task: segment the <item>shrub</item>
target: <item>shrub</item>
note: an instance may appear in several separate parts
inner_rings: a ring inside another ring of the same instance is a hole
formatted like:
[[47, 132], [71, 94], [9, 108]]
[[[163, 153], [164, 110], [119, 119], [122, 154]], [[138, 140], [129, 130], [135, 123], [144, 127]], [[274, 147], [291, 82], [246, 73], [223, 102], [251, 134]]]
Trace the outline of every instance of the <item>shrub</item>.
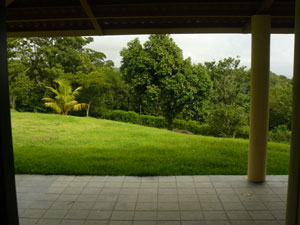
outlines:
[[291, 132], [292, 131], [288, 130], [287, 125], [279, 125], [274, 129], [269, 132], [269, 141], [277, 142], [290, 143], [291, 139]]
[[126, 112], [126, 111], [119, 110], [115, 110], [107, 113], [103, 116], [103, 118], [111, 120], [123, 122], [127, 122], [137, 124], [139, 123], [139, 115], [137, 113], [130, 111]]
[[242, 128], [237, 131], [236, 136], [237, 137], [246, 139], [250, 139], [249, 138], [250, 127], [248, 126], [243, 126]]
[[176, 119], [175, 121], [174, 119], [174, 128], [182, 130], [187, 130], [195, 134], [208, 135], [210, 135], [210, 130], [208, 125], [206, 124], [201, 125], [199, 122], [195, 121], [191, 121], [180, 120]]
[[[119, 110], [114, 110], [116, 111], [111, 111], [107, 113], [102, 117], [106, 119], [123, 122], [127, 122], [135, 124], [139, 124], [150, 127], [163, 128], [167, 128], [167, 122], [164, 117], [157, 117], [149, 115], [143, 115], [139, 116], [137, 113], [129, 111], [130, 112]], [[175, 119], [173, 124], [175, 129], [182, 130], [186, 130], [193, 133], [194, 134], [198, 134], [207, 136], [212, 135], [212, 132], [208, 124], [201, 124], [197, 121], [193, 121], [191, 120], [187, 121], [183, 120]], [[243, 136], [248, 136], [249, 127], [247, 131], [245, 132], [248, 134]], [[242, 136], [242, 133], [239, 135]]]
[[141, 115], [140, 118], [140, 124], [146, 126], [160, 128], [165, 128], [167, 127], [167, 123], [164, 117], [158, 117], [147, 115]]
[[239, 106], [235, 105], [229, 105], [221, 104], [217, 106], [214, 106], [210, 111], [208, 117], [208, 123], [214, 136], [231, 137], [236, 137], [238, 133], [242, 133], [242, 127], [246, 124], [247, 118], [247, 117], [243, 108]]

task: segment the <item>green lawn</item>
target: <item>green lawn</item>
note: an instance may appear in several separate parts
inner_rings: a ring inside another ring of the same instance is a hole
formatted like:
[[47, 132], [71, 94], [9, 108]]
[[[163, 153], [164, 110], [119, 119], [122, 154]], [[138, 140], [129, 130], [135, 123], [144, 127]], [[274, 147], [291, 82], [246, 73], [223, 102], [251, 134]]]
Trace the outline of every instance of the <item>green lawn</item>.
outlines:
[[[248, 141], [240, 139], [231, 139], [207, 137], [196, 135], [189, 135], [172, 132], [162, 129], [150, 128], [137, 125], [97, 119], [45, 114], [12, 112], [12, 126], [16, 173], [53, 174], [76, 174], [80, 175], [87, 174], [110, 175], [185, 175], [230, 174], [234, 175], [247, 173], [247, 163]], [[289, 144], [269, 143], [267, 174], [288, 174]]]

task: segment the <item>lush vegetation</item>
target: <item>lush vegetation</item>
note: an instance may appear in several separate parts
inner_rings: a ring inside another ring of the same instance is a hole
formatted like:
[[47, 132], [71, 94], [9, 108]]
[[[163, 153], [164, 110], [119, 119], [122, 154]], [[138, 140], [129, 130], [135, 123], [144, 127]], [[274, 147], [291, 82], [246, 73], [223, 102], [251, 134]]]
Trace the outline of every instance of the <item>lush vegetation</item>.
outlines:
[[[33, 113], [12, 112], [13, 141], [14, 145], [15, 167], [17, 173], [52, 174], [100, 174], [123, 175], [179, 175], [202, 174], [247, 174], [248, 141], [241, 139], [218, 138], [176, 133], [163, 129], [151, 128], [143, 126], [93, 118]], [[267, 169], [267, 174], [288, 174], [289, 144], [269, 143]]]
[[[92, 38], [73, 37], [61, 38], [42, 38], [8, 39], [10, 101], [11, 107], [18, 111], [41, 112], [52, 112], [68, 114], [79, 116], [88, 116], [113, 119], [114, 110], [130, 111], [138, 113], [141, 117], [126, 121], [153, 127], [184, 129], [196, 134], [204, 134], [198, 131], [205, 127], [210, 131], [205, 134], [221, 137], [247, 137], [245, 133], [249, 124], [250, 86], [250, 71], [241, 65], [239, 58], [226, 58], [217, 62], [207, 62], [203, 64], [193, 64], [189, 58], [184, 58], [181, 50], [169, 35], [150, 35], [149, 40], [142, 44], [137, 38], [128, 43], [120, 53], [122, 57], [121, 69], [115, 68], [112, 60], [107, 60], [105, 54], [86, 48], [87, 43], [93, 42]], [[284, 76], [279, 76], [271, 72], [270, 77], [270, 141], [289, 142], [290, 138], [292, 103], [292, 81]], [[64, 81], [68, 93], [60, 93], [60, 84], [54, 81]], [[154, 115], [160, 119], [153, 119]]]

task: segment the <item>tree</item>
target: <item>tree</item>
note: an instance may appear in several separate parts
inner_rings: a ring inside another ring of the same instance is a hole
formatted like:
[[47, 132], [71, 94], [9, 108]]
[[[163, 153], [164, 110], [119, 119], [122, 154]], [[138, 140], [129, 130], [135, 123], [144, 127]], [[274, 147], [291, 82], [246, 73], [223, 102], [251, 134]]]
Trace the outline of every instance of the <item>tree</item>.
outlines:
[[289, 79], [283, 76], [279, 76], [273, 73], [270, 73], [270, 89], [269, 106], [270, 110], [269, 117], [269, 128], [274, 130], [277, 126], [281, 125], [285, 125], [287, 128], [291, 129], [292, 109], [292, 81]]
[[245, 69], [245, 67], [239, 65], [241, 60], [228, 57], [218, 62], [213, 61], [205, 64], [212, 81], [213, 81], [213, 88], [209, 99], [207, 121], [210, 126], [214, 131], [215, 135], [220, 136], [229, 136], [234, 137], [237, 132], [241, 129], [243, 125], [247, 125], [250, 100], [250, 72]]
[[75, 77], [77, 83], [83, 87], [83, 90], [80, 95], [80, 99], [84, 101], [88, 102], [86, 116], [88, 117], [93, 102], [93, 105], [97, 106], [97, 107], [99, 111], [101, 105], [104, 101], [106, 96], [108, 93], [110, 86], [108, 82], [107, 81], [107, 75], [110, 71], [111, 69], [107, 67], [102, 67], [97, 69], [97, 70], [87, 74], [81, 73], [77, 73]]
[[151, 59], [147, 56], [145, 51], [138, 38], [135, 39], [127, 43], [127, 48], [123, 48], [120, 54], [122, 57], [121, 67], [120, 70], [123, 76], [124, 81], [129, 85], [134, 98], [138, 105], [139, 113], [140, 115], [142, 112], [142, 107], [147, 107], [150, 103], [151, 98], [147, 95], [148, 89], [150, 88], [149, 85], [151, 79], [151, 75], [147, 70], [151, 68], [148, 61]]
[[230, 105], [222, 103], [221, 103], [210, 106], [212, 107], [209, 112], [207, 119], [207, 121], [210, 127], [211, 133], [215, 135], [215, 136], [230, 137], [235, 137], [237, 133], [241, 133], [242, 131], [243, 126], [247, 124], [247, 115], [245, 112], [243, 107], [238, 105], [230, 104]]
[[[17, 97], [15, 103], [17, 109], [25, 111], [45, 111], [40, 98], [49, 94], [45, 86], [50, 86], [53, 80], [63, 78], [66, 76], [70, 77], [77, 73], [81, 73], [88, 74], [102, 67], [112, 67], [114, 63], [110, 60], [106, 61], [106, 57], [104, 53], [95, 51], [84, 47], [93, 40], [92, 38], [74, 37], [51, 37], [49, 38], [35, 38], [13, 39], [8, 39], [8, 61], [11, 66], [9, 71], [11, 91], [13, 90], [14, 81], [17, 76], [19, 71], [23, 72], [22, 79], [28, 83], [32, 83], [34, 87], [30, 91], [30, 95], [25, 94], [27, 89], [23, 89], [24, 93], [20, 96], [28, 96], [24, 98]], [[24, 80], [25, 76], [27, 80]], [[18, 94], [21, 90], [20, 88]]]
[[54, 110], [56, 113], [66, 115], [71, 111], [80, 111], [86, 108], [87, 104], [83, 103], [79, 103], [75, 100], [76, 96], [78, 96], [80, 90], [82, 90], [82, 87], [78, 87], [73, 92], [69, 81], [65, 80], [55, 80], [53, 81], [59, 85], [58, 89], [55, 89], [51, 87], [45, 87], [48, 89], [53, 93], [56, 95], [55, 98], [46, 97], [41, 100], [45, 101], [45, 106], [50, 108]]
[[130, 92], [130, 88], [128, 84], [126, 84], [121, 74], [119, 69], [113, 68], [107, 75], [107, 83], [108, 81], [110, 87], [107, 100], [107, 105], [110, 109], [117, 110], [122, 110], [129, 111], [133, 109], [134, 107], [133, 102], [133, 98]]
[[142, 46], [137, 38], [136, 39], [128, 43], [126, 48], [121, 51], [122, 60], [121, 71], [125, 81], [132, 87], [139, 104], [156, 111], [161, 111], [162, 114], [168, 122], [168, 129], [173, 129], [173, 119], [183, 111], [187, 104], [191, 104], [195, 98], [195, 94], [201, 94], [201, 90], [200, 92], [195, 91], [195, 86], [200, 87], [197, 82], [196, 86], [193, 82], [201, 80], [199, 79], [195, 79], [195, 73], [193, 73], [190, 59], [184, 59], [181, 50], [169, 35], [150, 35], [149, 40]]
[[188, 73], [192, 76], [189, 77], [190, 83], [193, 93], [193, 99], [187, 104], [186, 104], [184, 109], [182, 113], [182, 118], [186, 120], [193, 120], [201, 122], [201, 123], [205, 121], [205, 119], [207, 116], [207, 112], [206, 110], [209, 103], [209, 97], [212, 90], [212, 82], [208, 74], [206, 67], [199, 63], [199, 64], [192, 65], [191, 69], [192, 73]]

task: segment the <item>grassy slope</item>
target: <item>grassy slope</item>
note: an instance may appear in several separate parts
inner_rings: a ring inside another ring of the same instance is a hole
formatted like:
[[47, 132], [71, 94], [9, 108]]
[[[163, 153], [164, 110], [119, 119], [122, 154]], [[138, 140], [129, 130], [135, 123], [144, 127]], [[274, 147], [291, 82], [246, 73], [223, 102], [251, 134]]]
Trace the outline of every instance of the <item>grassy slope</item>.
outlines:
[[[248, 140], [218, 138], [181, 134], [161, 129], [151, 128], [136, 125], [97, 119], [45, 114], [12, 112], [12, 122], [16, 173], [56, 174], [83, 174], [136, 175], [176, 175], [207, 174], [246, 174], [247, 169]], [[288, 174], [289, 145], [274, 143], [269, 143], [268, 152], [268, 174]]]

